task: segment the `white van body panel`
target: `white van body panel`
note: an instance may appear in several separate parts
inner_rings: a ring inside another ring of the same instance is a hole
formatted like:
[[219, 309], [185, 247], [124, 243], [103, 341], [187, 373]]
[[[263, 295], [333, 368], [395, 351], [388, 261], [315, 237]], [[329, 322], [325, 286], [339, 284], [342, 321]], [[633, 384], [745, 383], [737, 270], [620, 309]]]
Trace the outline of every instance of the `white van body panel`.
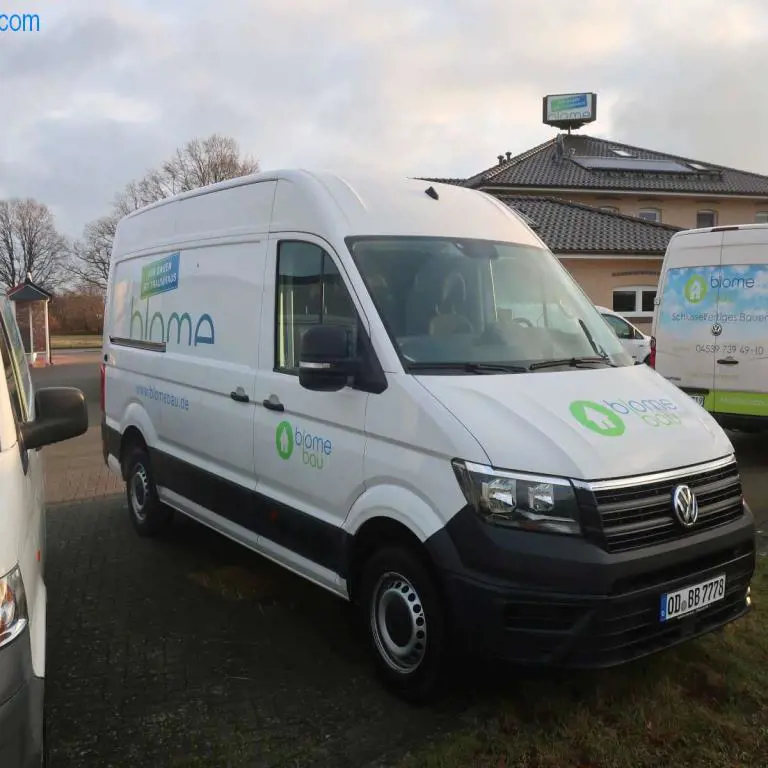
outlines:
[[[27, 466], [25, 470], [17, 437], [14, 413], [12, 409], [5, 374], [0, 379], [0, 473], [2, 533], [0, 537], [0, 575], [5, 575], [18, 564], [22, 574], [29, 616], [28, 632], [30, 636], [33, 674], [41, 678], [45, 676], [46, 654], [46, 605], [47, 593], [44, 577], [45, 529], [44, 476], [43, 456], [40, 451], [27, 451], [26, 456]], [[11, 351], [17, 363], [19, 376], [26, 386], [21, 395], [25, 400], [29, 419], [34, 419], [35, 409], [31, 376], [21, 340], [10, 303], [4, 297], [0, 297], [0, 309], [6, 310], [5, 324], [10, 340]], [[0, 371], [5, 372], [0, 360]]]
[[[466, 426], [488, 453], [489, 463], [498, 468], [584, 480], [609, 479], [665, 470], [679, 465], [703, 462], [733, 453], [732, 445], [718, 424], [688, 397], [673, 388], [647, 366], [636, 366], [616, 369], [502, 376], [468, 377], [421, 377], [421, 382], [453, 413], [461, 414]], [[574, 403], [584, 403], [584, 414], [595, 424], [595, 429], [586, 428], [572, 409]]]
[[376, 516], [388, 517], [402, 523], [422, 542], [439, 530], [466, 503], [449, 462], [456, 457], [481, 464], [488, 463], [488, 456], [473, 435], [452, 411], [414, 377], [400, 374], [389, 376], [389, 387], [371, 403], [366, 417], [365, 490], [352, 507], [344, 523], [344, 529], [352, 535], [367, 521]]
[[700, 388], [706, 410], [725, 415], [768, 417], [768, 225], [756, 224], [675, 233], [669, 244], [662, 273], [661, 301], [654, 316], [654, 334], [656, 338], [656, 369], [676, 385], [695, 391]]

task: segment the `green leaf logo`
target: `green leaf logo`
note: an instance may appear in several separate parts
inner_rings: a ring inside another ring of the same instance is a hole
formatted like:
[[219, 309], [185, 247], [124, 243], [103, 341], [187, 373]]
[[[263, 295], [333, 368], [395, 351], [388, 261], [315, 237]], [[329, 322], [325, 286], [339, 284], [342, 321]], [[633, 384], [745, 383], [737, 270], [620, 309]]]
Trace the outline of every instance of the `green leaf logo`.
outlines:
[[689, 303], [696, 304], [701, 302], [705, 297], [708, 291], [707, 281], [700, 275], [693, 275], [686, 283], [684, 289], [684, 294], [686, 299]]
[[579, 423], [584, 427], [602, 436], [609, 437], [622, 436], [625, 431], [625, 425], [623, 420], [608, 408], [592, 401], [581, 400], [571, 403], [570, 412]]
[[288, 460], [292, 455], [294, 448], [293, 430], [291, 424], [287, 421], [283, 421], [276, 427], [275, 440], [276, 450], [281, 459]]

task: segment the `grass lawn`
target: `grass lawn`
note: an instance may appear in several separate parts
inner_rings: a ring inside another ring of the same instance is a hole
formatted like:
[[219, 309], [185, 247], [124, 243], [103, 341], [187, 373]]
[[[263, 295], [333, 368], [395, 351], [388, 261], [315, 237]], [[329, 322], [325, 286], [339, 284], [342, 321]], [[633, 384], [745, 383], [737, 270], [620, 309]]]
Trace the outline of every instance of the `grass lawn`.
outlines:
[[68, 349], [101, 348], [102, 344], [102, 335], [65, 335], [61, 336], [51, 335], [51, 346], [52, 350], [61, 349]]
[[466, 730], [447, 735], [402, 761], [401, 768], [473, 767], [522, 768], [680, 768], [686, 766], [727, 768], [768, 766], [768, 557], [761, 557], [752, 586], [753, 613], [719, 632], [620, 669], [595, 673], [561, 673], [558, 680], [555, 675], [525, 675], [508, 687], [508, 693], [494, 695], [485, 715], [473, 714]]

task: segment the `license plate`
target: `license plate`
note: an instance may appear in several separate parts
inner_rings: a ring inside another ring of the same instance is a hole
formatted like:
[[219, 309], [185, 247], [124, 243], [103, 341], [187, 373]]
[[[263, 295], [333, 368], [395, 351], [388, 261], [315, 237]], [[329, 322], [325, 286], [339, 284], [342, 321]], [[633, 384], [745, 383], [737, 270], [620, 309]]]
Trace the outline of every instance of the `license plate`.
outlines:
[[690, 614], [700, 610], [724, 598], [725, 594], [726, 577], [724, 573], [707, 580], [663, 595], [660, 601], [660, 621], [663, 622]]
[[691, 399], [692, 399], [698, 404], [702, 406], [704, 405], [704, 399], [705, 399], [703, 395], [690, 395]]

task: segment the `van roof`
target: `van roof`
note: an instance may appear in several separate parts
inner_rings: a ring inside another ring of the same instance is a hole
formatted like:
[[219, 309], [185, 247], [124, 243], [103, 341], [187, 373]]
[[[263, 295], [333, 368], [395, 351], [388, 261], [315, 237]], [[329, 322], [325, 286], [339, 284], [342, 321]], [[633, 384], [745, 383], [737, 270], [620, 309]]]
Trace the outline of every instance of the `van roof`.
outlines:
[[[114, 250], [123, 254], [162, 244], [218, 235], [276, 232], [310, 232], [331, 241], [354, 235], [445, 236], [505, 240], [542, 247], [543, 243], [514, 211], [489, 194], [454, 185], [378, 173], [357, 172], [346, 174], [300, 169], [288, 169], [258, 173], [220, 182], [166, 198], [130, 213], [119, 222]], [[208, 204], [205, 197], [214, 193], [216, 200]]]
[[723, 231], [746, 230], [768, 230], [768, 223], [750, 223], [748, 224], [718, 225], [713, 227], [685, 229], [675, 233], [670, 239], [671, 242], [685, 236], [722, 232]]

